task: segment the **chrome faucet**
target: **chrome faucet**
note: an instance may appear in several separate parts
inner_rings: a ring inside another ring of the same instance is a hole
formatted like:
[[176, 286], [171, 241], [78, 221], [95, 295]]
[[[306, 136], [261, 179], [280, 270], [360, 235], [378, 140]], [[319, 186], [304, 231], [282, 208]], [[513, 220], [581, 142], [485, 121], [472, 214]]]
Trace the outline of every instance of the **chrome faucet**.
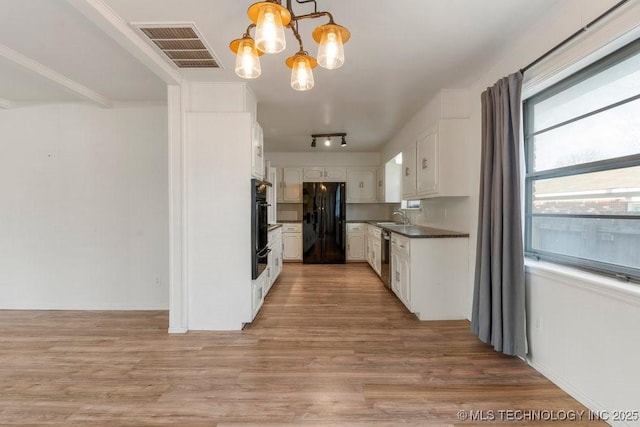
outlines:
[[395, 215], [399, 215], [402, 217], [402, 221], [403, 225], [405, 225], [410, 224], [410, 220], [406, 212], [402, 211], [396, 211], [394, 212], [393, 212], [392, 216]]

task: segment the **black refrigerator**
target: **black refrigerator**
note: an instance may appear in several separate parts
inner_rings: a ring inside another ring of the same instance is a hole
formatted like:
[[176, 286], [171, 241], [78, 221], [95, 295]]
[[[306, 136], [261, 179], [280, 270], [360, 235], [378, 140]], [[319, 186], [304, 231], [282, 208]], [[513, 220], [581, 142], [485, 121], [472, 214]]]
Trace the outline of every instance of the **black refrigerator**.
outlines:
[[332, 263], [345, 263], [346, 236], [346, 195], [345, 190], [346, 186], [344, 182], [304, 182], [303, 188], [303, 263], [315, 264]]

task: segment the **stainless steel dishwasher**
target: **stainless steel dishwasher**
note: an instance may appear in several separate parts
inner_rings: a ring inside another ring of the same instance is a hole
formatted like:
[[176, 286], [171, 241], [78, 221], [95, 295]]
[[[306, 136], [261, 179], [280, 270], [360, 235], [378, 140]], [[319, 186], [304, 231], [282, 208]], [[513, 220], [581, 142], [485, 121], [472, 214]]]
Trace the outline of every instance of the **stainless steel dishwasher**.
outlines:
[[382, 228], [381, 235], [381, 279], [390, 290], [391, 288], [390, 263], [390, 232]]

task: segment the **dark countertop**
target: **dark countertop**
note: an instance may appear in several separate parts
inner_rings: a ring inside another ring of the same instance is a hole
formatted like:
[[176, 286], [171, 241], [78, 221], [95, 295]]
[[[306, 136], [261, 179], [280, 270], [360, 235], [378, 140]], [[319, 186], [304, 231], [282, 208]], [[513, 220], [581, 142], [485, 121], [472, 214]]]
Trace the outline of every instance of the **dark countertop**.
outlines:
[[268, 229], [268, 231], [271, 231], [276, 229], [282, 227], [282, 224], [269, 224]]
[[375, 223], [378, 222], [392, 222], [392, 220], [387, 220], [381, 219], [383, 220], [346, 220], [346, 223], [368, 223], [376, 225]]
[[[400, 224], [396, 225], [380, 225], [375, 222], [377, 221], [363, 221], [365, 222], [395, 233], [397, 233], [410, 238], [469, 238], [469, 233], [464, 233], [425, 226], [415, 225], [404, 225]], [[382, 220], [377, 222], [383, 222]]]

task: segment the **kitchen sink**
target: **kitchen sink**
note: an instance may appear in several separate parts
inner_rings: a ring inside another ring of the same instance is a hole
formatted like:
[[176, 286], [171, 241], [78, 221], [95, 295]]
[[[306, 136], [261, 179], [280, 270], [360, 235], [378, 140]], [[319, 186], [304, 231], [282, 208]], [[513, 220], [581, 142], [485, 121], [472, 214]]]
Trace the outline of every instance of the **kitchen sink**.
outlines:
[[401, 225], [395, 222], [376, 222], [377, 225], [385, 226], [394, 225]]

